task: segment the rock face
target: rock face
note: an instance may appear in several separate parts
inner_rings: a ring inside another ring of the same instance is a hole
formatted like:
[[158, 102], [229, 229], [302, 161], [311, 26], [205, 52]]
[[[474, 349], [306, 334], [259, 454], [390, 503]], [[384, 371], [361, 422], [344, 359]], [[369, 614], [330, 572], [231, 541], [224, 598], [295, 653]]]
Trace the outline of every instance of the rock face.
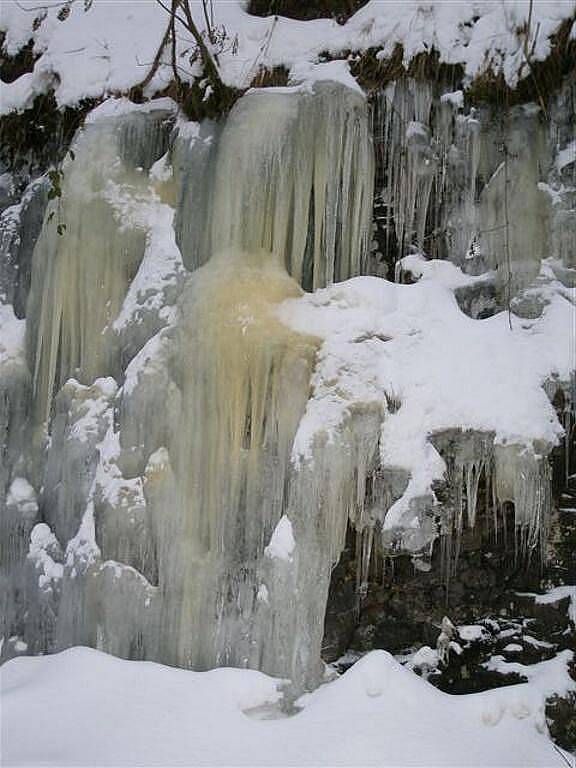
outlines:
[[[248, 92], [219, 124], [185, 125], [168, 99], [137, 106], [119, 100], [96, 109], [76, 136], [56, 195], [45, 179], [31, 182], [20, 205], [4, 211], [0, 220], [0, 360], [2, 657], [86, 644], [126, 657], [203, 669], [220, 665], [247, 666], [292, 679], [295, 693], [320, 682], [323, 659], [344, 666], [372, 647], [396, 652], [446, 690], [479, 690], [507, 677], [493, 657], [538, 662], [572, 648], [574, 619], [567, 584], [574, 584], [573, 512], [567, 490], [574, 475], [574, 396], [563, 321], [573, 311], [575, 264], [576, 171], [571, 136], [575, 84], [568, 80], [551, 100], [546, 120], [535, 105], [517, 106], [503, 117], [492, 109], [465, 110], [463, 93], [402, 76], [376, 95], [371, 108], [359, 92], [339, 83]], [[503, 339], [526, 378], [511, 387], [528, 418], [516, 424], [501, 407], [502, 425], [470, 416], [491, 409], [490, 395], [473, 389], [468, 399], [446, 404], [442, 383], [475, 381], [458, 374], [456, 330], [441, 320], [452, 311], [464, 344], [475, 345], [494, 399], [511, 390], [509, 370], [486, 330]], [[423, 338], [454, 365], [454, 372], [427, 369]], [[544, 578], [565, 592], [539, 599]], [[428, 377], [438, 387], [431, 401]]]

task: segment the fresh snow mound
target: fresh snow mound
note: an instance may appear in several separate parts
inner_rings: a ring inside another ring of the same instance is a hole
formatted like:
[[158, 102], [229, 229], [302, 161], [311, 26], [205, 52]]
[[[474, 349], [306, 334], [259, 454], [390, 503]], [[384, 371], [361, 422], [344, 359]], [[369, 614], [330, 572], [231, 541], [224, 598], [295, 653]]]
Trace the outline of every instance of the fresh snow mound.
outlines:
[[[3, 765], [102, 766], [200, 765], [269, 766], [375, 765], [382, 766], [469, 766], [472, 754], [475, 766], [549, 766], [560, 764], [561, 757], [545, 733], [544, 697], [552, 691], [564, 693], [574, 685], [566, 672], [569, 651], [556, 660], [540, 664], [532, 682], [472, 695], [450, 696], [403, 668], [384, 650], [369, 653], [341, 677], [299, 700], [301, 711], [292, 717], [283, 716], [277, 706], [282, 682], [255, 671], [225, 668], [199, 673], [143, 662], [125, 661], [85, 648], [74, 648], [52, 656], [15, 658], [2, 667]], [[30, 739], [30, 723], [34, 723], [34, 736]]]

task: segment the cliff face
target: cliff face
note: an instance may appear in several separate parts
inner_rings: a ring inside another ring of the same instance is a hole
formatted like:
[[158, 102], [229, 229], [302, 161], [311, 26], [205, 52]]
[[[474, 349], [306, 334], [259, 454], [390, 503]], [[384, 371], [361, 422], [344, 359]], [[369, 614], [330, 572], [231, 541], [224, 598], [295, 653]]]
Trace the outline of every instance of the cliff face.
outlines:
[[527, 667], [574, 648], [574, 612], [574, 333], [576, 257], [575, 80], [568, 75], [536, 103], [479, 99], [454, 67], [433, 77], [406, 69], [373, 83], [368, 98], [341, 60], [309, 66], [300, 84], [249, 90], [220, 119], [188, 122], [169, 97], [135, 105], [124, 98], [106, 100], [88, 115], [60, 163], [50, 169], [38, 152], [24, 169], [18, 153], [6, 159], [7, 200], [0, 218], [0, 434], [0, 553], [2, 658], [86, 644], [118, 655], [201, 669], [224, 665], [254, 668], [292, 680], [295, 692], [315, 686], [323, 676], [322, 659], [342, 670], [367, 650], [384, 647], [449, 691], [477, 690], [508, 681]]

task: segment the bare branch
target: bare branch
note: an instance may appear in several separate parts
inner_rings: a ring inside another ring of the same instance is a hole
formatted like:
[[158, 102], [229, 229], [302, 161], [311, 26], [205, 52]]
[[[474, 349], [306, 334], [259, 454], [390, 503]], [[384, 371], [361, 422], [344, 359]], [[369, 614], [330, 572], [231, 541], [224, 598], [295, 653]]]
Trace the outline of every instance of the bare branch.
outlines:
[[23, 6], [18, 0], [13, 0], [14, 4], [21, 10], [25, 12], [47, 11], [56, 8], [58, 8], [72, 3], [68, 0], [61, 0], [60, 2], [56, 2], [52, 4], [46, 4], [38, 6], [28, 7]]
[[160, 66], [162, 55], [167, 44], [170, 36], [172, 21], [171, 20], [166, 29], [149, 71], [146, 76], [136, 87], [143, 90], [151, 81]]
[[[170, 64], [177, 93], [177, 99], [183, 106], [185, 112], [196, 116], [208, 112], [217, 113], [228, 110], [236, 98], [237, 91], [224, 83], [220, 75], [216, 55], [211, 49], [212, 41], [216, 39], [209, 17], [209, 10], [205, 0], [203, 6], [207, 27], [208, 43], [204, 32], [200, 32], [194, 20], [188, 0], [155, 0], [169, 15], [169, 22], [150, 69], [145, 79], [136, 87], [135, 95], [149, 84], [160, 66], [164, 52], [169, 45], [170, 51]], [[194, 42], [192, 58], [198, 57], [201, 61], [203, 73], [202, 77], [195, 77], [178, 66], [178, 47], [177, 22], [190, 34]], [[209, 97], [202, 80], [206, 80], [210, 87], [210, 91], [214, 98]], [[179, 73], [184, 72], [186, 76], [185, 81]]]
[[187, 25], [186, 21], [180, 16], [176, 13], [176, 9], [178, 5], [178, 2], [176, 2], [173, 10], [169, 7], [161, 0], [155, 0], [155, 2], [163, 8], [168, 14], [173, 15], [175, 19], [177, 19], [185, 28]]
[[202, 4], [205, 21], [207, 33], [211, 44], [215, 43], [214, 42], [212, 31], [212, 26], [208, 15], [207, 0], [202, 0]]
[[220, 74], [212, 53], [209, 51], [203, 38], [196, 26], [193, 19], [188, 0], [177, 0], [177, 3], [184, 13], [187, 22], [185, 25], [186, 29], [191, 33], [198, 47], [204, 66], [207, 76], [215, 90], [222, 90], [224, 85], [221, 79]]
[[171, 57], [171, 64], [174, 78], [177, 83], [179, 88], [181, 87], [181, 80], [178, 72], [177, 57], [177, 43], [175, 26], [176, 14], [177, 0], [172, 0], [172, 10], [170, 20]]

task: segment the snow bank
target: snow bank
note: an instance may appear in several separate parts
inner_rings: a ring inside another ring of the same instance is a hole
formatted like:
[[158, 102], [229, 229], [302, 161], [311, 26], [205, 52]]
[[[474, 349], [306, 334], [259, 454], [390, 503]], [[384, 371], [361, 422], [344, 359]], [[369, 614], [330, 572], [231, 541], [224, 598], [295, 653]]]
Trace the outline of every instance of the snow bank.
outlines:
[[[544, 694], [564, 692], [574, 685], [566, 673], [566, 658], [540, 664], [536, 681], [479, 694], [452, 696], [439, 691], [398, 664], [388, 653], [378, 650], [367, 655], [339, 679], [302, 698], [300, 713], [287, 718], [278, 707], [282, 682], [255, 671], [224, 668], [203, 673], [184, 671], [147, 662], [124, 661], [87, 648], [74, 648], [53, 656], [15, 658], [2, 668], [3, 765], [103, 766], [194, 765], [297, 765], [462, 766], [471, 764], [487, 766], [560, 766], [563, 760], [547, 737], [543, 710]], [[30, 739], [30, 723], [34, 723], [34, 736]]]
[[[465, 0], [439, 0], [430, 3], [419, 0], [372, 0], [342, 26], [329, 19], [301, 21], [279, 17], [260, 18], [246, 14], [244, 0], [213, 2], [214, 26], [226, 35], [218, 55], [224, 81], [241, 88], [248, 86], [261, 67], [287, 66], [295, 77], [317, 77], [319, 72], [308, 72], [307, 64], [314, 64], [325, 51], [335, 56], [351, 50], [360, 52], [379, 46], [381, 59], [390, 56], [397, 45], [403, 46], [405, 64], [419, 53], [437, 49], [443, 62], [463, 65], [468, 80], [490, 68], [502, 72], [510, 86], [530, 73], [524, 50], [531, 50], [531, 62], [545, 59], [550, 52], [550, 37], [562, 22], [576, 11], [573, 0], [538, 0], [533, 4], [520, 0], [469, 2]], [[4, 50], [12, 56], [32, 38], [35, 52], [40, 55], [32, 73], [26, 73], [12, 83], [2, 84], [1, 113], [28, 108], [35, 96], [54, 86], [59, 105], [75, 105], [83, 98], [122, 93], [144, 80], [169, 21], [165, 10], [155, 2], [95, 0], [86, 12], [84, 3], [72, 3], [67, 19], [57, 20], [63, 4], [53, 3], [41, 23], [35, 23], [41, 8], [36, 0], [3, 0], [0, 29], [6, 32]], [[172, 78], [168, 56], [149, 85], [149, 93], [163, 89]], [[186, 77], [190, 46], [189, 35], [182, 30], [179, 35], [182, 73]], [[201, 3], [190, 3], [199, 30], [205, 28]], [[328, 78], [346, 76], [345, 72], [332, 70]], [[523, 32], [531, 15], [528, 40]]]
[[502, 312], [483, 320], [472, 319], [461, 311], [453, 291], [486, 278], [468, 277], [448, 261], [427, 261], [415, 256], [404, 259], [404, 266], [421, 279], [413, 285], [396, 284], [374, 277], [359, 277], [298, 298], [286, 300], [279, 309], [280, 317], [295, 330], [316, 335], [323, 339], [312, 383], [313, 392], [295, 439], [292, 458], [296, 465], [312, 459], [314, 442], [321, 434], [334, 441], [341, 426], [357, 409], [376, 408], [389, 401], [389, 410], [383, 422], [380, 442], [382, 466], [405, 470], [411, 478], [404, 495], [388, 511], [384, 528], [398, 526], [412, 499], [431, 493], [432, 481], [442, 479], [446, 465], [428, 438], [447, 429], [473, 430], [493, 434], [496, 445], [520, 446], [536, 453], [557, 444], [564, 431], [542, 386], [548, 380], [568, 381], [576, 364], [570, 331], [574, 317], [575, 290], [547, 283], [547, 304], [540, 319], [524, 319]]

